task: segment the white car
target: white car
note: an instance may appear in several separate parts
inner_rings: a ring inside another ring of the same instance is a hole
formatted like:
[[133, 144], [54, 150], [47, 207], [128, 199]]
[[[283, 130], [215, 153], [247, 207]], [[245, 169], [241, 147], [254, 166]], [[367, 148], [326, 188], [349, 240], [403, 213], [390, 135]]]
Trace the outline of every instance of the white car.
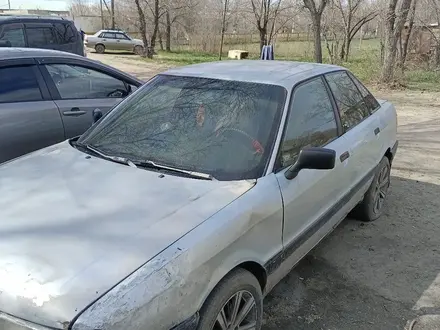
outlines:
[[108, 50], [123, 50], [132, 52], [139, 55], [143, 53], [144, 46], [142, 40], [136, 39], [131, 38], [128, 34], [122, 31], [118, 30], [101, 30], [91, 36], [86, 35], [84, 40], [86, 47], [90, 48], [94, 48], [96, 52], [101, 54]]
[[307, 63], [268, 61], [222, 61], [172, 69], [153, 78], [100, 119], [82, 136], [38, 151], [0, 166], [0, 329], [71, 330], [261, 330], [263, 314], [263, 297], [317, 244], [351, 212], [360, 219], [371, 222], [381, 216], [390, 181], [390, 168], [397, 149], [395, 108], [390, 102], [376, 100], [352, 74], [342, 67]]

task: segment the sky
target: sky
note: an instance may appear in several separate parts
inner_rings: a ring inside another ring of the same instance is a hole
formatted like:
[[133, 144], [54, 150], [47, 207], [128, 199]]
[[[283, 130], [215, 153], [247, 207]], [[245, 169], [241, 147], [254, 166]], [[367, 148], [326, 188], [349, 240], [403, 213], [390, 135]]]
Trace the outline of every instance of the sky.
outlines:
[[[10, 0], [12, 10], [13, 9], [35, 9], [60, 10], [67, 10], [69, 6], [69, 0]], [[0, 9], [8, 9], [8, 0], [0, 0]]]

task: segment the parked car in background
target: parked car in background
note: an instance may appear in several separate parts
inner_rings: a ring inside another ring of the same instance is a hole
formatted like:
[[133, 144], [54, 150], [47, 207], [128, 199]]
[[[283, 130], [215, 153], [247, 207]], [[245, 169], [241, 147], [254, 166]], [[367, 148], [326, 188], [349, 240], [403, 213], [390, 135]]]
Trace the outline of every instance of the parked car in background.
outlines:
[[0, 48], [0, 163], [27, 153], [81, 134], [89, 128], [93, 122], [92, 111], [98, 108], [104, 113], [140, 86], [143, 82], [118, 70], [95, 61], [79, 56], [62, 52], [48, 50], [20, 48]]
[[133, 39], [124, 32], [119, 30], [101, 30], [91, 36], [87, 35], [85, 37], [85, 42], [86, 46], [90, 48], [94, 48], [96, 52], [101, 54], [108, 50], [123, 50], [132, 52], [136, 54], [142, 54], [144, 48], [142, 40], [137, 39]]
[[52, 17], [28, 16], [0, 15], [0, 46], [7, 47], [22, 47], [48, 49], [58, 50], [79, 55], [85, 56], [84, 43], [79, 32], [72, 21], [59, 17]]
[[263, 298], [292, 267], [341, 222], [350, 211], [360, 219], [371, 222], [381, 216], [390, 183], [390, 168], [397, 149], [395, 107], [389, 102], [377, 99], [347, 70], [338, 66], [276, 61], [222, 61], [172, 69], [157, 76], [123, 101], [80, 137], [35, 152], [0, 166], [0, 293], [0, 325], [7, 329], [134, 330], [213, 330], [262, 329]]

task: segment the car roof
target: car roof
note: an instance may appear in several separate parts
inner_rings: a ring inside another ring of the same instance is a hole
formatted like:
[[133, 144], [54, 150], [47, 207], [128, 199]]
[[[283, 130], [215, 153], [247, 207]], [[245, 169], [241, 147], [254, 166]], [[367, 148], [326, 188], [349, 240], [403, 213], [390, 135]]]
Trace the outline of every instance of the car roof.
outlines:
[[125, 33], [124, 31], [120, 30], [101, 30], [97, 32], [102, 32], [117, 33]]
[[0, 24], [5, 22], [16, 21], [35, 21], [39, 22], [44, 21], [60, 21], [71, 22], [71, 21], [60, 16], [48, 16], [28, 15], [6, 15], [0, 14]]
[[52, 57], [76, 58], [85, 59], [82, 56], [70, 53], [53, 50], [44, 49], [28, 48], [23, 48], [5, 47], [0, 49], [0, 60], [24, 58]]
[[345, 70], [345, 68], [334, 65], [322, 64], [302, 62], [267, 60], [226, 60], [192, 65], [170, 69], [163, 73], [167, 75], [189, 76], [196, 77], [261, 83], [283, 86], [288, 89], [299, 82], [314, 76], [334, 71]]

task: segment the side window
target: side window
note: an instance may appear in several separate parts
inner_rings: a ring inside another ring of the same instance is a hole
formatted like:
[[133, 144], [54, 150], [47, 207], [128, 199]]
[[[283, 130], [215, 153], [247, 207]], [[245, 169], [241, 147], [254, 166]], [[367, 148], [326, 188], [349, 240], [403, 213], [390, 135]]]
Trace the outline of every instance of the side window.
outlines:
[[24, 32], [22, 27], [9, 27], [6, 25], [3, 30], [0, 36], [0, 40], [4, 41], [8, 41], [11, 43], [11, 47], [26, 47], [25, 41]]
[[59, 23], [55, 23], [54, 25], [60, 44], [66, 44], [75, 42], [77, 38], [77, 35], [70, 24]]
[[369, 116], [368, 108], [364, 101], [362, 96], [356, 86], [347, 74], [346, 72], [336, 72], [325, 75], [336, 101], [339, 111], [344, 131], [348, 131], [364, 119]]
[[337, 131], [337, 126], [334, 113], [333, 106], [324, 83], [321, 76], [305, 83], [296, 88], [290, 106], [290, 111], [284, 138], [281, 145], [281, 166], [285, 167], [293, 164], [296, 160], [300, 150], [306, 147], [316, 147], [326, 145], [338, 136]]
[[22, 102], [31, 101], [38, 101], [42, 100], [42, 96], [39, 87], [38, 83], [33, 70], [31, 66], [24, 66], [20, 67], [8, 67], [0, 68], [0, 103]]
[[55, 44], [57, 44], [55, 35], [53, 29], [49, 27], [28, 27], [26, 28], [26, 32], [28, 39], [28, 46], [32, 48], [36, 48], [46, 46], [46, 47]]
[[104, 33], [103, 36], [103, 38], [112, 39], [116, 39], [116, 37], [114, 33]]
[[86, 99], [109, 98], [121, 98], [127, 96], [128, 94], [127, 88], [124, 82], [108, 75], [82, 66], [62, 64], [54, 64], [50, 65], [45, 65], [62, 99]]
[[368, 90], [354, 75], [350, 73], [350, 76], [359, 90], [362, 96], [364, 101], [368, 108], [371, 113], [375, 111], [379, 108], [380, 105], [376, 99]]
[[117, 32], [116, 37], [117, 39], [128, 40], [129, 40], [124, 34], [118, 33]]

